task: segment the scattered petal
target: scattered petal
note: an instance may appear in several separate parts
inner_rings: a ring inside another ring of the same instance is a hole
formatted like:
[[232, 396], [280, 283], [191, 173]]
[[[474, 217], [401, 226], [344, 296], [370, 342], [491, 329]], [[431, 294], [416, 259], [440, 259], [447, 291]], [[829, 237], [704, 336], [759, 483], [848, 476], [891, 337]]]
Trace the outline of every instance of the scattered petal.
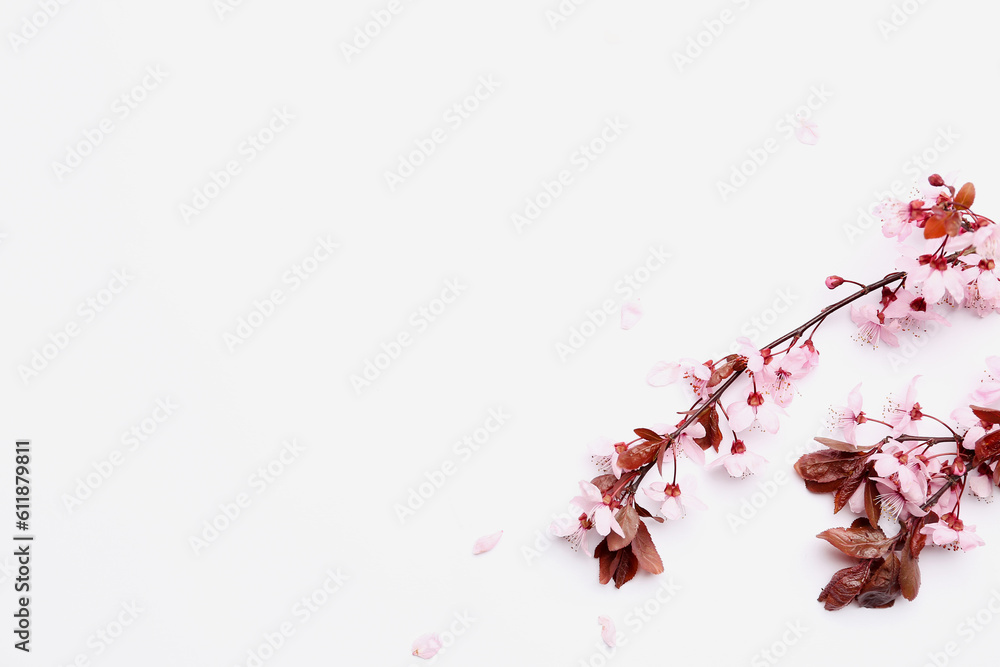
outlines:
[[621, 328], [624, 330], [630, 330], [643, 316], [643, 309], [640, 301], [638, 299], [625, 302], [621, 308]]
[[795, 131], [795, 135], [799, 142], [808, 145], [815, 145], [819, 142], [820, 135], [818, 126], [814, 123], [806, 119], [798, 118], [799, 125]]
[[616, 628], [614, 622], [609, 617], [601, 616], [597, 618], [599, 623], [602, 627], [601, 635], [604, 642], [607, 646], [612, 648], [616, 646]]
[[437, 633], [428, 633], [417, 638], [413, 643], [412, 655], [424, 659], [430, 659], [436, 655], [442, 647], [441, 639]]
[[475, 543], [473, 549], [473, 554], [476, 555], [491, 551], [498, 543], [503, 533], [502, 530], [495, 533], [479, 538]]

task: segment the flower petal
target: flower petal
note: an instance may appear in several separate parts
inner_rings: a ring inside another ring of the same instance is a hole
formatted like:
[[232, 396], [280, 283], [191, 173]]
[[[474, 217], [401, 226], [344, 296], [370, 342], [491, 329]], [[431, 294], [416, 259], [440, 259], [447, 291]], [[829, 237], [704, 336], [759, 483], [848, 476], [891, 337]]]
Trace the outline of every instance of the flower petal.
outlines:
[[643, 308], [639, 300], [638, 299], [628, 301], [621, 306], [620, 325], [623, 330], [629, 330], [643, 317]]
[[496, 546], [502, 536], [503, 532], [502, 530], [495, 533], [479, 538], [475, 543], [473, 547], [473, 554], [476, 555], [490, 551]]
[[412, 649], [412, 655], [424, 659], [430, 659], [436, 655], [442, 647], [441, 639], [437, 633], [429, 633], [419, 637], [413, 642]]
[[612, 648], [616, 646], [616, 628], [614, 622], [609, 617], [599, 616], [598, 618], [598, 622], [602, 627], [601, 635], [604, 642], [607, 646]]

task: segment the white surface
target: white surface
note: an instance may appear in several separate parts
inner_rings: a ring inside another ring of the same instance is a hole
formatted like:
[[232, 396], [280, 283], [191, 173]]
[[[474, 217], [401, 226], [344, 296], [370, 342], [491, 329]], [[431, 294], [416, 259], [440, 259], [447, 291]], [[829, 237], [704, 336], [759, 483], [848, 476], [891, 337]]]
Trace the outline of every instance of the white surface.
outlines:
[[[972, 553], [926, 552], [921, 597], [888, 610], [824, 611], [814, 598], [841, 561], [815, 533], [850, 520], [830, 515], [830, 498], [806, 494], [789, 463], [858, 380], [873, 404], [922, 372], [922, 406], [946, 416], [978, 377], [1000, 325], [963, 315], [901, 366], [853, 342], [846, 315], [826, 325], [818, 339], [823, 358], [779, 436], [759, 446], [772, 463], [763, 475], [737, 482], [718, 469], [699, 476], [708, 511], [652, 531], [668, 568], [663, 578], [642, 576], [621, 590], [598, 586], [596, 564], [557, 543], [529, 562], [525, 554], [576, 490], [588, 440], [673, 418], [678, 393], [645, 387], [644, 374], [658, 359], [717, 357], [786, 290], [795, 298], [760, 342], [791, 329], [831, 299], [821, 282], [830, 273], [872, 280], [890, 271], [894, 250], [874, 227], [851, 239], [845, 228], [894, 181], [959, 170], [978, 185], [981, 212], [1000, 213], [995, 32], [1000, 9], [980, 2], [925, 3], [888, 39], [877, 25], [893, 13], [892, 2], [586, 2], [553, 31], [544, 14], [559, 2], [410, 2], [350, 64], [339, 46], [389, 2], [247, 1], [220, 20], [211, 0], [147, 3], [69, 2], [21, 49], [1, 48], [3, 92], [0, 273], [3, 326], [3, 440], [28, 437], [34, 442], [35, 632], [31, 657], [3, 645], [3, 664], [98, 665], [248, 665], [248, 654], [287, 621], [295, 630], [266, 665], [408, 665], [411, 640], [467, 614], [476, 620], [436, 662], [441, 665], [601, 665], [599, 614], [614, 617], [626, 640], [608, 665], [665, 659], [683, 665], [754, 664], [796, 621], [808, 629], [781, 660], [788, 664], [843, 665], [840, 647], [857, 646], [856, 662], [919, 665], [954, 640], [960, 652], [948, 664], [982, 665], [996, 653], [998, 620], [970, 638], [959, 626], [1000, 590], [998, 520], [994, 507], [969, 508], [988, 546]], [[627, 333], [613, 319], [564, 363], [555, 348], [608, 297], [622, 303], [615, 284], [645, 261], [651, 245], [672, 257], [640, 290], [646, 317]], [[833, 93], [812, 116], [823, 136], [816, 147], [799, 143], [778, 126], [816, 87]], [[223, 336], [276, 288], [287, 298], [247, 342], [230, 353]], [[242, 170], [204, 212], [185, 224], [179, 207], [232, 159]], [[393, 193], [383, 174], [440, 126], [447, 140]], [[72, 320], [82, 329], [38, 377], [25, 384], [16, 370]], [[519, 235], [510, 218], [565, 168], [573, 183]], [[778, 149], [735, 195], [722, 202], [716, 183], [771, 138]], [[252, 500], [228, 529], [196, 556], [188, 540], [241, 492]], [[402, 332], [413, 342], [360, 396], [349, 379]], [[673, 56], [726, 8], [734, 19], [696, 61], [679, 72]], [[393, 507], [448, 461], [455, 473], [403, 524]], [[68, 512], [63, 498], [116, 449], [125, 459], [83, 504]], [[52, 167], [106, 117], [114, 130], [61, 182]], [[296, 290], [282, 277], [327, 235], [341, 248]], [[180, 406], [133, 452], [120, 439], [167, 396]], [[124, 268], [135, 278], [91, 323], [77, 308]], [[581, 173], [577, 147], [598, 135], [608, 118], [628, 125], [606, 152]], [[276, 107], [296, 117], [252, 162], [240, 144], [269, 123]], [[100, 655], [91, 636], [133, 600], [144, 610]], [[290, 438], [305, 449], [271, 485], [250, 479]], [[726, 521], [758, 487], [778, 479], [774, 496], [735, 534]], [[116, 102], [157, 65], [168, 74], [126, 118]], [[456, 278], [466, 288], [425, 331], [415, 315]], [[447, 110], [476, 90], [481, 76], [500, 85], [459, 127]], [[510, 418], [476, 453], [454, 444], [484, 423], [493, 408]], [[329, 569], [349, 580], [308, 618], [295, 604], [323, 586]], [[39, 9], [35, 1], [10, 0], [0, 22], [6, 35]], [[958, 137], [927, 170], [910, 161], [950, 128]], [[646, 621], [635, 614], [671, 578], [681, 589]], [[476, 537], [504, 529], [496, 550], [473, 558]], [[12, 581], [2, 571], [3, 615], [13, 611]], [[4, 454], [0, 503], [14, 496]]]

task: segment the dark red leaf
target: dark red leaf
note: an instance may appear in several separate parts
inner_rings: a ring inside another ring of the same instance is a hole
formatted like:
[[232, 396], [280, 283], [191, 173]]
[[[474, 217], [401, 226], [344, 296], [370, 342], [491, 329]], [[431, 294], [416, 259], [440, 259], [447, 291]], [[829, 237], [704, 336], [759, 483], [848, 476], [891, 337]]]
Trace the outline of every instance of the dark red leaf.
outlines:
[[815, 437], [814, 440], [833, 450], [845, 452], [858, 452], [859, 450], [856, 446], [850, 443], [833, 439], [821, 437]]
[[595, 485], [603, 495], [604, 494], [608, 493], [618, 480], [613, 474], [606, 474], [595, 477], [590, 482]]
[[664, 570], [662, 562], [653, 542], [650, 534], [644, 523], [640, 522], [635, 538], [632, 543], [631, 550], [637, 559], [639, 567], [653, 574], [660, 574]]
[[825, 483], [844, 480], [848, 477], [859, 467], [863, 465], [866, 455], [862, 453], [853, 453], [827, 449], [807, 454], [799, 458], [794, 467], [797, 473], [805, 480], [821, 483]]
[[641, 522], [636, 511], [631, 504], [619, 510], [616, 518], [622, 529], [624, 536], [620, 536], [612, 530], [607, 537], [607, 542], [608, 548], [612, 551], [618, 551], [631, 543]]
[[909, 544], [906, 544], [901, 552], [899, 582], [902, 595], [908, 600], [914, 600], [919, 591], [921, 580], [918, 562], [918, 558], [912, 555]]
[[693, 439], [704, 451], [713, 448], [717, 453], [719, 450], [719, 446], [723, 439], [723, 435], [719, 423], [717, 408], [713, 405], [710, 409], [703, 412], [697, 421], [705, 428], [706, 433], [705, 437]]
[[1000, 424], [1000, 410], [990, 408], [975, 406], [970, 406], [972, 411], [978, 418], [987, 423], [997, 425], [995, 424]]
[[651, 462], [656, 458], [658, 451], [663, 445], [659, 442], [654, 442], [644, 441], [620, 454], [618, 458], [618, 466], [624, 470], [635, 470]]
[[870, 478], [865, 481], [865, 509], [867, 517], [871, 525], [877, 525], [881, 515], [881, 506], [877, 498], [877, 487], [875, 482]]
[[602, 540], [595, 550], [594, 557], [599, 559], [599, 580], [600, 584], [604, 585], [610, 582], [617, 568], [622, 552], [612, 552], [608, 549], [606, 540]]
[[834, 502], [834, 513], [838, 512], [847, 504], [851, 497], [866, 479], [867, 475], [869, 471], [868, 466], [859, 466], [849, 475], [835, 493]]
[[652, 513], [640, 505], [636, 504], [635, 506], [637, 513], [640, 517], [650, 518], [660, 523], [664, 523], [664, 519], [661, 517], [653, 515]]
[[817, 537], [826, 540], [846, 555], [864, 559], [871, 559], [884, 556], [889, 550], [895, 541], [895, 537], [887, 538], [880, 528], [871, 526], [866, 519], [861, 519], [866, 524], [848, 528], [833, 528], [820, 533]]
[[633, 578], [637, 572], [639, 564], [637, 558], [633, 553], [631, 549], [624, 549], [618, 552], [621, 556], [616, 568], [614, 576], [615, 587], [619, 588]]
[[975, 447], [975, 454], [972, 465], [976, 467], [982, 463], [987, 461], [1000, 454], [1000, 430], [987, 434], [977, 441]]
[[921, 552], [926, 544], [927, 538], [926, 534], [921, 533], [922, 527], [928, 523], [936, 523], [938, 519], [937, 515], [932, 512], [924, 517], [914, 517], [908, 523], [910, 534], [908, 542], [910, 552], [915, 559], [919, 558]]
[[842, 569], [835, 573], [828, 584], [820, 594], [818, 601], [825, 603], [825, 608], [831, 611], [843, 608], [853, 601], [864, 585], [868, 578], [872, 561], [864, 560], [854, 566]]
[[804, 481], [806, 488], [813, 493], [831, 493], [836, 491], [843, 482], [839, 479], [831, 482], [822, 483], [809, 480]]
[[900, 594], [900, 562], [894, 551], [889, 551], [883, 562], [873, 571], [857, 596], [857, 601], [860, 606], [868, 608], [885, 608], [893, 606], [895, 600]]
[[646, 428], [638, 428], [634, 430], [637, 435], [647, 441], [652, 442], [658, 442], [663, 439], [661, 435], [656, 433], [656, 432]]

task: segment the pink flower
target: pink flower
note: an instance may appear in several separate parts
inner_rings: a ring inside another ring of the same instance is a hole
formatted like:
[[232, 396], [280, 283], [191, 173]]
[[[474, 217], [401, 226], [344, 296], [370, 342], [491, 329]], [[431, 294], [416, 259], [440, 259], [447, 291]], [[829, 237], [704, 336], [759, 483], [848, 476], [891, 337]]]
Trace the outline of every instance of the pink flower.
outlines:
[[889, 441], [879, 452], [871, 455], [870, 460], [874, 462], [874, 471], [883, 478], [889, 478], [895, 474], [900, 489], [904, 494], [918, 488], [920, 497], [923, 497], [926, 491], [926, 478], [916, 455], [912, 450], [895, 441]]
[[848, 396], [848, 405], [844, 407], [838, 407], [833, 409], [834, 419], [833, 428], [840, 428], [843, 432], [845, 439], [852, 444], [857, 444], [856, 435], [856, 426], [867, 421], [865, 414], [862, 410], [862, 405], [863, 399], [860, 392], [861, 384], [860, 383], [852, 389]]
[[707, 467], [711, 468], [722, 465], [732, 477], [745, 477], [758, 471], [767, 460], [761, 456], [749, 451], [742, 440], [735, 439], [731, 448], [731, 453], [723, 454], [711, 462]]
[[573, 499], [572, 503], [582, 509], [588, 516], [592, 516], [592, 520], [595, 528], [602, 536], [608, 535], [612, 530], [620, 536], [624, 536], [623, 530], [614, 515], [612, 507], [613, 503], [612, 497], [603, 493], [593, 483], [586, 481], [580, 481], [579, 486], [583, 494]]
[[975, 532], [975, 526], [965, 524], [952, 514], [943, 515], [939, 522], [926, 525], [921, 529], [921, 533], [929, 536], [935, 545], [955, 550], [959, 549], [970, 550], [986, 543]]
[[707, 509], [706, 505], [693, 494], [696, 489], [696, 483], [693, 477], [685, 477], [683, 481], [685, 487], [691, 490], [682, 493], [680, 484], [669, 484], [661, 482], [654, 482], [644, 489], [644, 493], [653, 500], [661, 503], [659, 511], [662, 516], [670, 520], [677, 520], [685, 517], [687, 507], [698, 509]]
[[987, 371], [987, 377], [973, 393], [972, 398], [975, 402], [981, 405], [986, 405], [991, 404], [1000, 399], [1000, 356], [992, 356], [986, 359]]
[[552, 535], [568, 540], [573, 551], [578, 551], [582, 549], [584, 552], [588, 552], [588, 547], [587, 538], [589, 530], [593, 528], [593, 524], [585, 512], [575, 520], [566, 524], [556, 521], [551, 524], [549, 529]]
[[627, 450], [627, 445], [623, 442], [616, 442], [609, 438], [599, 438], [591, 443], [588, 448], [590, 452], [592, 461], [599, 471], [603, 473], [610, 473], [614, 474], [616, 478], [621, 478], [622, 470], [618, 465], [618, 459], [620, 454]]
[[612, 648], [616, 646], [616, 628], [613, 620], [608, 617], [602, 616], [598, 616], [598, 622], [602, 628], [601, 635], [604, 642], [607, 646]]
[[982, 464], [975, 469], [970, 470], [967, 485], [975, 496], [981, 499], [991, 499], [993, 492], [993, 470], [988, 464]]
[[[929, 253], [916, 256], [915, 250], [907, 246], [901, 246], [904, 254], [898, 261], [899, 267], [907, 272], [909, 282], [922, 288], [922, 294], [929, 304], [936, 304], [947, 294], [959, 305], [964, 302], [966, 282], [963, 278], [961, 268], [939, 255], [935, 254], [940, 243], [937, 239], [931, 239], [928, 248], [933, 248]], [[962, 240], [957, 237], [949, 245], [961, 245], [966, 243], [968, 239]]]
[[712, 370], [709, 365], [700, 363], [690, 359], [683, 359], [679, 363], [671, 362], [659, 362], [651, 369], [646, 378], [648, 384], [658, 387], [672, 384], [683, 377], [690, 385], [696, 395], [703, 396], [706, 392], [708, 382], [712, 374]]
[[868, 304], [860, 305], [854, 303], [851, 307], [851, 319], [859, 326], [858, 340], [877, 348], [880, 340], [893, 347], [897, 347], [899, 343], [896, 333], [901, 327], [897, 321], [880, 313], [877, 304]]
[[903, 434], [914, 435], [918, 433], [917, 423], [923, 416], [920, 408], [920, 404], [916, 402], [916, 384], [920, 376], [915, 376], [911, 381], [908, 386], [902, 402], [894, 407], [886, 419], [893, 427], [893, 435], [897, 436]]
[[974, 244], [978, 254], [988, 259], [1000, 260], [1000, 226], [993, 224], [989, 224], [984, 227], [979, 228], [974, 234]]
[[736, 354], [746, 357], [747, 361], [747, 370], [752, 373], [757, 373], [763, 368], [764, 362], [763, 357], [759, 349], [746, 337], [740, 337], [736, 339], [738, 346]]
[[473, 554], [478, 555], [492, 550], [498, 543], [503, 534], [502, 530], [495, 533], [479, 538], [475, 543], [473, 547]]
[[762, 393], [755, 391], [752, 387], [748, 387], [749, 391], [746, 399], [736, 401], [728, 406], [729, 424], [734, 433], [742, 432], [756, 422], [766, 431], [773, 434], [777, 432], [780, 426], [779, 417], [787, 414], [782, 407], [772, 400], [768, 400]]
[[897, 237], [901, 242], [908, 237], [913, 228], [911, 224], [911, 203], [898, 200], [894, 198], [881, 202], [878, 206], [876, 213], [883, 220], [882, 231], [884, 236], [888, 238]]
[[819, 354], [811, 340], [807, 340], [799, 346], [805, 356], [806, 361], [804, 371], [807, 372], [819, 365]]
[[784, 354], [777, 362], [773, 357], [763, 368], [764, 385], [776, 404], [782, 407], [787, 407], [793, 399], [795, 392], [794, 381], [803, 378], [812, 368], [809, 363], [809, 355], [801, 348], [796, 348]]
[[923, 297], [917, 297], [905, 289], [900, 289], [895, 294], [895, 299], [886, 306], [884, 312], [885, 317], [895, 319], [901, 322], [912, 322], [921, 323], [930, 319], [946, 326], [951, 326], [950, 322], [934, 310]]
[[437, 633], [429, 633], [419, 637], [413, 642], [412, 649], [412, 655], [424, 659], [431, 659], [439, 652], [443, 645], [439, 636]]
[[913, 485], [907, 492], [901, 489], [898, 482], [898, 477], [894, 479], [875, 477], [876, 489], [880, 492], [877, 498], [883, 510], [888, 515], [896, 520], [904, 520], [912, 516], [924, 516], [928, 513], [920, 508], [927, 497], [919, 491], [918, 485]]
[[671, 445], [672, 448], [676, 448], [678, 452], [686, 455], [700, 466], [705, 466], [705, 456], [704, 451], [695, 441], [696, 438], [703, 438], [706, 434], [706, 430], [702, 424], [695, 422], [686, 428], [676, 439]]
[[643, 308], [639, 299], [626, 301], [621, 307], [620, 322], [621, 329], [628, 330], [632, 328], [643, 316]]

